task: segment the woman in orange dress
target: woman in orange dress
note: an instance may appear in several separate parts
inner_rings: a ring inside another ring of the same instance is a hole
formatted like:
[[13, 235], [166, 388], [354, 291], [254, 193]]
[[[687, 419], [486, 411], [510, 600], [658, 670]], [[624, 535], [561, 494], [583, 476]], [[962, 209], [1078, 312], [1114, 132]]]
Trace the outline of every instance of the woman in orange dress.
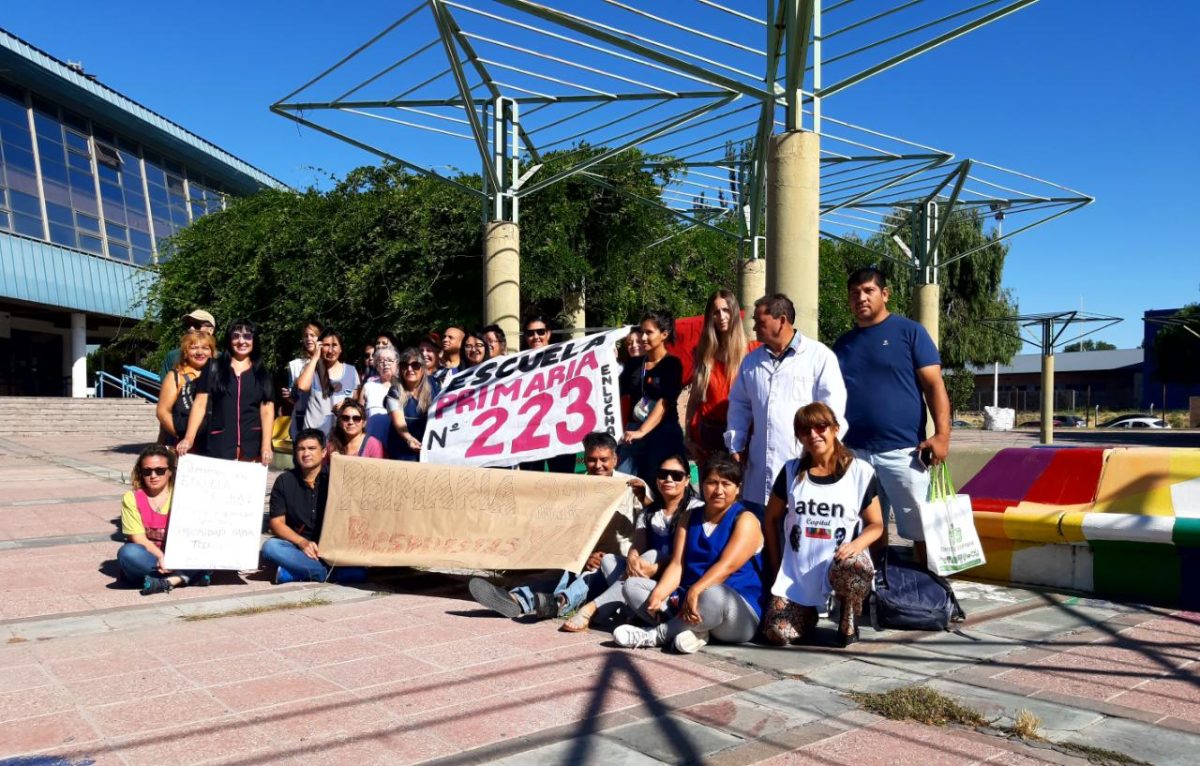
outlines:
[[740, 307], [734, 293], [721, 288], [711, 296], [706, 306], [703, 329], [694, 352], [694, 371], [686, 413], [687, 431], [687, 446], [697, 464], [703, 464], [714, 453], [725, 449], [724, 438], [727, 416], [729, 392], [745, 355], [756, 345], [749, 345], [743, 326]]

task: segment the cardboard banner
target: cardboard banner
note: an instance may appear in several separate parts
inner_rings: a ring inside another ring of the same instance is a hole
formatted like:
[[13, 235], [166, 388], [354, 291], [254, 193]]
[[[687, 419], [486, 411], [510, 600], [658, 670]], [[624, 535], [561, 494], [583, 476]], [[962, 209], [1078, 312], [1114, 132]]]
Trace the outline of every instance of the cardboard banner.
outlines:
[[164, 562], [166, 567], [175, 570], [245, 570], [258, 568], [267, 476], [267, 466], [188, 454], [179, 459], [171, 504]]
[[625, 515], [632, 499], [624, 479], [438, 465], [350, 457], [334, 454], [332, 460], [327, 505], [318, 546], [322, 559], [341, 565], [416, 566], [446, 569], [562, 569], [579, 572], [611, 523], [613, 534], [631, 534], [633, 519]]
[[622, 432], [617, 378], [619, 370], [614, 346], [628, 335], [628, 327], [491, 360], [452, 377], [431, 406], [420, 462], [481, 466], [506, 466], [578, 451], [583, 437], [593, 431], [606, 431], [618, 439]]

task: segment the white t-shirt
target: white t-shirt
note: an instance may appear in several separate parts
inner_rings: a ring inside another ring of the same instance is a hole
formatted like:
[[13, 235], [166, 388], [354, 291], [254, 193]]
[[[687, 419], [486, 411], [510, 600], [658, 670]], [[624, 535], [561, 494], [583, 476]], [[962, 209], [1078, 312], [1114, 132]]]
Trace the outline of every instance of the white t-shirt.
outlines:
[[828, 576], [836, 549], [843, 543], [854, 539], [861, 530], [861, 513], [879, 493], [875, 470], [865, 460], [853, 459], [842, 478], [808, 476], [796, 481], [800, 458], [787, 461], [777, 478], [771, 494], [787, 501], [781, 544], [781, 563], [771, 593], [803, 606], [824, 607], [831, 589]]

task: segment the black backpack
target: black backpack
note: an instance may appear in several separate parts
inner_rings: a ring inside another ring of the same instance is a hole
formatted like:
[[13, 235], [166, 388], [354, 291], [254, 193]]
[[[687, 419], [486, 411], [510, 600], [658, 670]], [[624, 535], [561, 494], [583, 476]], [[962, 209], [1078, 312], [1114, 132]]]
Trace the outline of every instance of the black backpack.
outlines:
[[949, 630], [950, 623], [964, 621], [966, 616], [956, 598], [951, 586], [944, 578], [934, 574], [923, 566], [906, 558], [889, 548], [875, 575], [875, 589], [869, 600], [872, 624], [875, 629], [924, 630]]

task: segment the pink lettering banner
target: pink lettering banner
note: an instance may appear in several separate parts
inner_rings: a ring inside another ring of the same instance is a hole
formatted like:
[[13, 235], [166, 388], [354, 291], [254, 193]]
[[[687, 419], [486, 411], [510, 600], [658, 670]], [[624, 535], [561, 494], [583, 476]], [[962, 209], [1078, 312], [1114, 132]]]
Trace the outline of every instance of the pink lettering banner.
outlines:
[[594, 431], [606, 431], [618, 439], [622, 432], [617, 379], [619, 368], [615, 353], [616, 344], [630, 333], [627, 327], [487, 361], [452, 377], [431, 406], [420, 462], [477, 466], [505, 466], [579, 451], [583, 436]]

